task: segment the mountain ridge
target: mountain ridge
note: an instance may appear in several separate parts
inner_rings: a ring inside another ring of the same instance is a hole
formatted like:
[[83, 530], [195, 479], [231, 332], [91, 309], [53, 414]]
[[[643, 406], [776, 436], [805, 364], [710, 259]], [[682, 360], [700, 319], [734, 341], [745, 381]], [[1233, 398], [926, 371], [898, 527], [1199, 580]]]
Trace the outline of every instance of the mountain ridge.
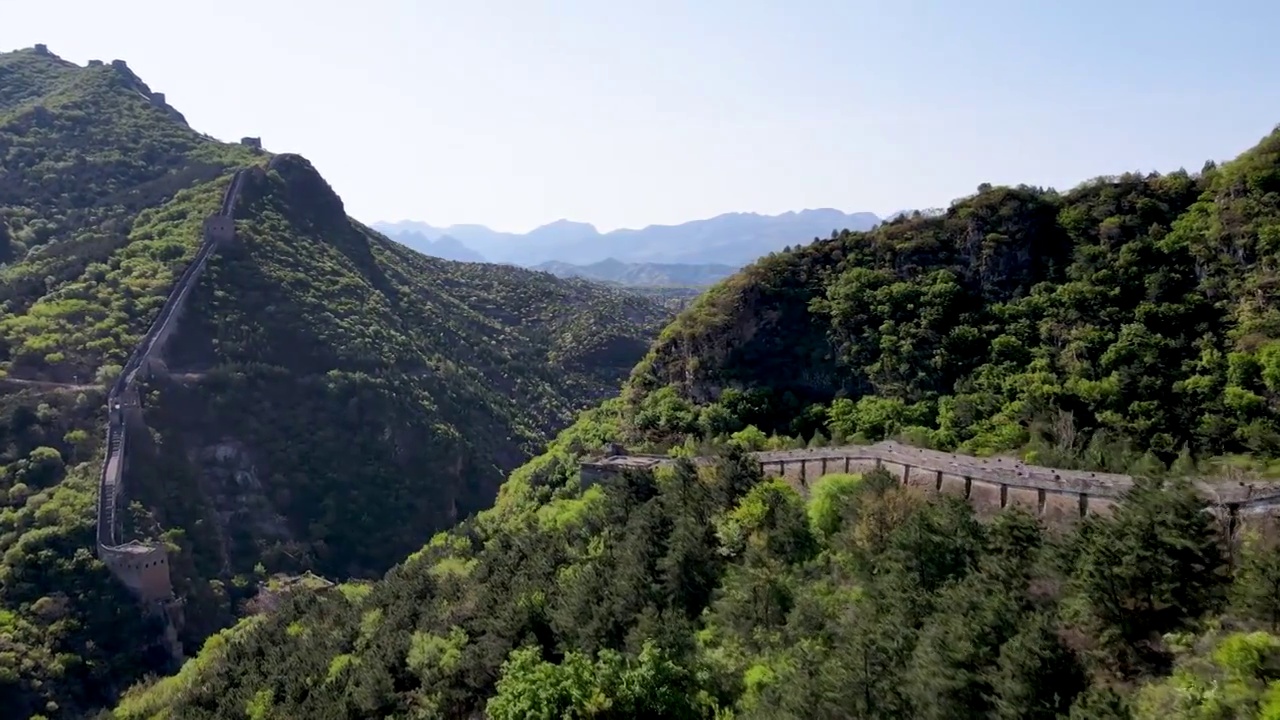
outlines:
[[[449, 262], [414, 252], [347, 217], [343, 201], [305, 157], [263, 152], [257, 142], [221, 143], [192, 129], [122, 63], [76, 66], [43, 50], [0, 53], [0, 415], [0, 693], [7, 714], [78, 718], [113, 702], [118, 689], [171, 663], [155, 619], [143, 614], [137, 595], [107, 573], [110, 552], [93, 555], [97, 525], [110, 549], [128, 537], [164, 550], [173, 588], [185, 602], [180, 640], [191, 648], [244, 613], [264, 572], [317, 570], [337, 577], [376, 576], [439, 529], [491, 503], [501, 479], [582, 409], [612, 394], [670, 313], [653, 301], [599, 285], [513, 267]], [[125, 464], [118, 461], [119, 434], [105, 435], [106, 391], [144, 364], [151, 374], [138, 376]], [[200, 239], [223, 206], [221, 230], [230, 230], [226, 197], [235, 197], [234, 241], [213, 249]], [[139, 363], [136, 349], [153, 341], [157, 352]], [[137, 570], [151, 576], [159, 559], [148, 555]], [[99, 499], [117, 510], [94, 522]]]
[[[1280, 456], [1280, 305], [1273, 298], [1280, 247], [1280, 128], [1229, 163], [1192, 173], [1134, 173], [1091, 180], [1063, 194], [1028, 186], [986, 186], [939, 212], [906, 213], [868, 233], [845, 233], [761, 258], [705, 293], [664, 329], [617, 396], [582, 414], [541, 455], [510, 475], [494, 508], [436, 538], [370, 587], [293, 591], [273, 613], [229, 631], [176, 678], [128, 693], [118, 709], [131, 720], [166, 710], [211, 720], [253, 702], [266, 685], [279, 713], [396, 717], [409, 708], [444, 717], [583, 717], [603, 706], [623, 717], [911, 717], [1159, 718], [1221, 714], [1257, 716], [1276, 680], [1280, 521], [1273, 482]], [[1231, 699], [1209, 691], [1234, 672]], [[791, 478], [766, 478], [763, 464]]]
[[589, 264], [609, 259], [639, 263], [744, 265], [763, 255], [845, 229], [866, 231], [882, 221], [877, 215], [865, 212], [846, 213], [832, 208], [816, 208], [771, 215], [752, 212], [730, 212], [673, 225], [652, 224], [638, 229], [621, 228], [601, 234], [592, 224], [560, 219], [540, 226], [524, 234], [498, 231], [474, 224], [437, 227], [421, 221], [374, 222], [371, 226], [394, 239], [409, 238], [409, 243], [432, 242], [448, 236], [489, 261], [531, 266], [547, 262]]

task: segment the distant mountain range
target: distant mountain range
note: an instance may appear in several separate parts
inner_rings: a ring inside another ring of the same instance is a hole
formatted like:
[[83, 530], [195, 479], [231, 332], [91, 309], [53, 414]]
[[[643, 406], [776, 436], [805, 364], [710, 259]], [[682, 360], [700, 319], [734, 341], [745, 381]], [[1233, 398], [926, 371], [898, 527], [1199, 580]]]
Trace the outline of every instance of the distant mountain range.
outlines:
[[829, 237], [834, 229], [867, 230], [882, 222], [875, 214], [864, 212], [847, 213], [826, 207], [770, 216], [753, 213], [731, 213], [675, 225], [652, 225], [642, 229], [621, 229], [601, 234], [593, 225], [561, 219], [523, 234], [496, 231], [481, 225], [459, 225], [436, 227], [419, 221], [377, 222], [371, 227], [423, 253], [453, 260], [499, 262], [531, 267], [553, 261], [583, 266], [610, 260], [625, 263], [652, 263], [674, 265], [716, 265], [741, 267], [768, 253], [793, 245], [807, 243], [818, 237]]
[[486, 262], [485, 257], [470, 248], [455, 238], [447, 235], [439, 236], [434, 239], [419, 231], [407, 230], [393, 233], [386, 230], [379, 230], [389, 237], [423, 254], [444, 259], [465, 262]]

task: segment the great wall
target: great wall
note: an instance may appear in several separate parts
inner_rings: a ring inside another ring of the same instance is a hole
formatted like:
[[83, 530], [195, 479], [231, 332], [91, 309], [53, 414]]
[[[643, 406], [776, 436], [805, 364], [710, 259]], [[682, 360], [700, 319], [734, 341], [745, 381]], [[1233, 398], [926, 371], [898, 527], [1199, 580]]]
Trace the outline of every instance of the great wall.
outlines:
[[164, 370], [163, 355], [168, 341], [178, 326], [190, 295], [214, 250], [235, 240], [234, 212], [248, 171], [242, 169], [235, 172], [224, 194], [219, 210], [204, 221], [201, 243], [195, 255], [171, 290], [159, 313], [140, 343], [134, 349], [108, 393], [108, 419], [105, 442], [106, 449], [99, 482], [96, 540], [98, 556], [113, 575], [153, 612], [166, 620], [166, 642], [174, 656], [182, 654], [176, 636], [176, 628], [180, 625], [181, 601], [174, 597], [166, 548], [161, 544], [135, 540], [123, 541], [119, 514], [124, 495], [123, 478], [128, 468], [129, 434], [148, 432], [142, 414], [138, 382]]
[[[1093, 514], [1107, 514], [1135, 482], [1127, 475], [1062, 470], [1026, 464], [1011, 458], [981, 458], [922, 449], [888, 441], [875, 444], [751, 453], [765, 475], [780, 476], [805, 494], [814, 480], [834, 472], [851, 473], [883, 468], [894, 474], [902, 484], [930, 493], [955, 495], [969, 502], [980, 515], [988, 516], [1009, 507], [1021, 507], [1049, 523], [1070, 523]], [[124, 476], [128, 466], [129, 434], [149, 432], [142, 413], [138, 383], [157, 373], [168, 373], [163, 360], [166, 344], [178, 326], [191, 293], [216, 249], [235, 241], [235, 209], [247, 175], [263, 168], [236, 170], [225, 192], [219, 210], [205, 219], [201, 242], [196, 254], [173, 287], [154, 322], [130, 356], [107, 395], [108, 420], [99, 486], [96, 537], [97, 555], [113, 575], [152, 612], [166, 620], [166, 644], [176, 658], [182, 654], [175, 632], [181, 621], [181, 600], [174, 595], [167, 552], [161, 543], [124, 539], [118, 512], [124, 499]], [[1232, 538], [1243, 528], [1254, 527], [1269, 533], [1280, 532], [1280, 483], [1228, 483], [1197, 480], [1195, 484]], [[615, 444], [604, 457], [580, 463], [583, 484], [598, 482], [628, 470], [648, 471], [677, 461], [669, 456], [630, 454]], [[163, 93], [152, 92], [138, 81], [139, 95], [156, 106], [172, 113]], [[40, 387], [81, 388], [85, 386], [9, 377], [6, 381]], [[247, 136], [240, 143], [262, 153], [261, 139]], [[123, 60], [110, 63], [115, 70], [132, 76]], [[47, 46], [37, 44], [34, 52], [50, 56]], [[270, 171], [282, 156], [274, 156], [265, 168]], [[90, 60], [89, 66], [103, 66], [102, 61]], [[705, 464], [711, 458], [694, 458]]]
[[[1131, 476], [1047, 468], [1001, 457], [985, 458], [927, 450], [888, 441], [875, 444], [801, 450], [752, 452], [765, 475], [780, 476], [805, 493], [813, 481], [832, 472], [862, 472], [879, 467], [889, 470], [904, 484], [931, 493], [956, 495], [970, 502], [981, 515], [989, 515], [1008, 507], [1021, 507], [1050, 523], [1068, 523], [1093, 514], [1107, 513], [1135, 482]], [[108, 394], [108, 422], [97, 512], [97, 547], [100, 560], [139, 600], [168, 621], [168, 643], [180, 653], [173, 628], [180, 624], [181, 601], [174, 596], [167, 553], [163, 544], [124, 539], [118, 515], [123, 499], [123, 478], [128, 465], [129, 433], [149, 432], [143, 419], [138, 383], [157, 373], [168, 373], [163, 358], [167, 342], [177, 328], [190, 295], [217, 248], [235, 242], [235, 208], [250, 172], [263, 172], [260, 168], [237, 170], [225, 192], [219, 210], [205, 219], [200, 247], [172, 289], [151, 327], [128, 359]], [[1269, 533], [1280, 529], [1280, 483], [1229, 483], [1198, 480], [1196, 484], [1231, 537], [1244, 527], [1257, 527]], [[582, 482], [594, 482], [627, 469], [650, 469], [675, 462], [668, 456], [630, 454], [615, 445], [605, 457], [581, 463]], [[241, 143], [261, 151], [260, 139], [246, 137]], [[270, 171], [283, 156], [274, 156], [265, 168]]]
[[[819, 449], [752, 452], [765, 475], [780, 476], [805, 494], [816, 479], [831, 473], [857, 473], [883, 467], [904, 485], [918, 488], [927, 493], [955, 495], [968, 501], [980, 516], [989, 516], [1008, 507], [1020, 507], [1048, 523], [1058, 525], [1074, 522], [1091, 514], [1106, 514], [1135, 483], [1129, 475], [1057, 469], [1027, 464], [1010, 457], [983, 458], [916, 448], [888, 440], [872, 445], [853, 445]], [[1217, 481], [1198, 479], [1193, 482], [1220, 521], [1227, 536], [1233, 538], [1246, 527], [1271, 535], [1280, 530], [1280, 483]], [[582, 482], [591, 484], [628, 470], [650, 470], [676, 462], [669, 456], [630, 454], [615, 444], [604, 457], [581, 463]], [[696, 458], [702, 464], [710, 458]]]

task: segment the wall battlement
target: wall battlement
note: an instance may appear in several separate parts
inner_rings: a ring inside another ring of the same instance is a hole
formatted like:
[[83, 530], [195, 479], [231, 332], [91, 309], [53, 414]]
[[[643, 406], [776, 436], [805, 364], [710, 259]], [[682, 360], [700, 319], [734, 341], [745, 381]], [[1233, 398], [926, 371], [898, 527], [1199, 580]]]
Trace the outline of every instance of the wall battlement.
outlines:
[[[97, 514], [97, 555], [115, 577], [149, 607], [170, 617], [175, 606], [166, 548], [162, 545], [134, 540], [123, 542], [119, 513], [124, 497], [123, 481], [129, 458], [129, 425], [141, 426], [141, 411], [138, 380], [164, 367], [162, 357], [168, 340], [178, 325], [190, 294], [206, 266], [209, 256], [222, 244], [234, 240], [234, 212], [246, 171], [238, 169], [227, 189], [218, 213], [205, 220], [200, 248], [174, 286], [149, 330], [131, 354], [108, 394], [108, 419], [105, 444], [106, 450], [101, 470]], [[176, 646], [176, 635], [170, 626], [169, 639]]]
[[[756, 452], [751, 454], [766, 475], [782, 477], [804, 494], [815, 480], [830, 473], [857, 473], [883, 467], [903, 483], [931, 494], [951, 494], [965, 499], [983, 516], [1011, 507], [1021, 507], [1052, 524], [1069, 523], [1092, 514], [1106, 514], [1135, 483], [1131, 475], [1067, 470], [1031, 465], [1009, 458], [981, 458], [917, 448], [890, 441], [867, 446], [855, 445], [817, 449]], [[1232, 537], [1246, 525], [1269, 533], [1280, 529], [1280, 483], [1213, 483], [1196, 479], [1195, 484]], [[630, 455], [613, 446], [605, 457], [581, 463], [582, 482], [593, 483], [628, 470], [648, 470], [676, 462], [672, 457], [653, 455]], [[696, 462], [707, 463], [710, 458], [696, 458]]]

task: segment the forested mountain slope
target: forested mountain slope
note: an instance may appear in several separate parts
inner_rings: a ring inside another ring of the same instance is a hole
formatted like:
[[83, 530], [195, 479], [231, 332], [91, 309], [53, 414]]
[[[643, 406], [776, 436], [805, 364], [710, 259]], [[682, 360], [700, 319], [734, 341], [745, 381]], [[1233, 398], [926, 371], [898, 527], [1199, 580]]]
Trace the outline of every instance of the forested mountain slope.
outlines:
[[[510, 267], [455, 263], [421, 256], [348, 221], [338, 198], [303, 158], [282, 155], [269, 173], [254, 173], [243, 192], [236, 246], [212, 260], [170, 354], [169, 370], [180, 378], [199, 376], [202, 381], [162, 384], [152, 427], [161, 428], [152, 505], [172, 508], [199, 496], [226, 523], [202, 523], [196, 514], [174, 524], [184, 528], [224, 526], [207, 540], [221, 550], [219, 562], [263, 561], [267, 571], [310, 568], [341, 577], [378, 572], [422, 543], [426, 535], [490, 504], [504, 475], [533, 453], [578, 410], [613, 393], [664, 315], [648, 300], [581, 281], [566, 281]], [[178, 483], [183, 464], [194, 471]]]
[[124, 484], [132, 505], [127, 536], [162, 540], [170, 546], [175, 586], [187, 600], [185, 638], [190, 643], [234, 618], [265, 572], [310, 569], [340, 577], [380, 573], [442, 527], [493, 501], [499, 481], [583, 407], [613, 394], [668, 315], [647, 299], [519, 269], [443, 262], [412, 253], [346, 218], [340, 199], [302, 157], [279, 156], [267, 172], [268, 154], [202, 136], [121, 63], [78, 67], [39, 49], [0, 54], [0, 599], [0, 707], [5, 717], [79, 717], [166, 660], [154, 643], [156, 629], [93, 556], [95, 498], [107, 385], [149, 326], [198, 246], [203, 219], [215, 210], [234, 170], [255, 167], [237, 209], [237, 241], [213, 255], [165, 358], [173, 374], [154, 378], [143, 401], [152, 436], [130, 460]]
[[625, 262], [607, 259], [599, 262], [588, 264], [576, 264], [560, 261], [549, 261], [537, 265], [532, 268], [548, 272], [560, 277], [580, 277], [604, 282], [644, 288], [679, 287], [699, 287], [708, 286], [733, 274], [736, 270], [734, 266], [719, 264], [685, 264]]
[[629, 380], [627, 439], [659, 442], [691, 432], [729, 433], [746, 426], [808, 438], [815, 432], [875, 438], [903, 430], [927, 445], [981, 452], [1021, 448], [1037, 428], [1064, 452], [1077, 453], [1089, 445], [1125, 443], [1169, 460], [1183, 448], [1200, 457], [1242, 451], [1269, 458], [1280, 452], [1279, 311], [1272, 292], [1280, 257], [1280, 137], [1279, 131], [1222, 168], [1207, 165], [1202, 174], [1173, 173], [1100, 178], [1063, 194], [1029, 187], [987, 189], [957, 202], [941, 217], [903, 217], [868, 233], [851, 233], [765, 258], [706, 294], [669, 327]]
[[[439, 536], [376, 584], [288, 592], [277, 607], [219, 635], [175, 677], [137, 688], [118, 707], [115, 717], [560, 717], [927, 718], [1264, 718], [1280, 714], [1280, 538], [1250, 536], [1233, 546], [1181, 475], [1210, 470], [1208, 459], [1237, 453], [1262, 471], [1277, 452], [1279, 326], [1270, 290], [1280, 251], [1280, 131], [1230, 163], [1201, 172], [1098, 179], [1066, 193], [1027, 188], [984, 188], [939, 215], [904, 217], [868, 233], [850, 233], [765, 258], [707, 292], [663, 332], [620, 396], [583, 415], [543, 455], [511, 475], [495, 508]], [[1087, 518], [1078, 529], [1047, 531], [1016, 509], [984, 525], [962, 501], [924, 498], [877, 471], [863, 477], [831, 475], [810, 486], [808, 499], [783, 482], [766, 480], [740, 447], [888, 436], [979, 453], [1017, 450], [1048, 464], [1123, 468], [1145, 476], [1112, 515]], [[576, 461], [611, 441], [683, 452], [709, 446], [726, 448], [715, 466], [630, 475], [583, 489]]]

